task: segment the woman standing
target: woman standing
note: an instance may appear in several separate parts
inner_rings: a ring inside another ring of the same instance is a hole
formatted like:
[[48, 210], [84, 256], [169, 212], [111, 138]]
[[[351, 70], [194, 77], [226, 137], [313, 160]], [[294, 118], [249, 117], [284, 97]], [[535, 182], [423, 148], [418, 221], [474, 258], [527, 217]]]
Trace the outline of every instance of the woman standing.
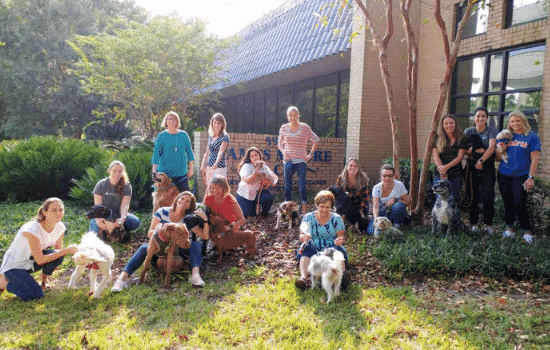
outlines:
[[[200, 209], [196, 209], [196, 200], [194, 196], [191, 192], [185, 191], [179, 194], [175, 199], [171, 207], [166, 207], [160, 208], [154, 213], [148, 233], [149, 240], [156, 231], [158, 225], [171, 222], [177, 223], [183, 222], [191, 235], [191, 247], [186, 250], [178, 248], [180, 255], [189, 255], [192, 274], [189, 281], [194, 286], [201, 287], [205, 285], [204, 281], [200, 278], [200, 266], [202, 262], [202, 248], [203, 240], [209, 239], [209, 222], [206, 213]], [[141, 245], [128, 262], [112, 288], [111, 292], [119, 292], [128, 286], [128, 279], [145, 261], [147, 254], [148, 243]], [[200, 225], [189, 217], [193, 212], [204, 220], [204, 224]]]
[[232, 231], [234, 232], [239, 231], [241, 226], [246, 222], [242, 211], [236, 199], [230, 193], [229, 185], [226, 178], [219, 175], [217, 175], [212, 178], [206, 195], [204, 199], [204, 203], [208, 208], [210, 215], [214, 215], [223, 218], [224, 220], [225, 231]]
[[203, 157], [201, 168], [202, 175], [207, 187], [214, 175], [221, 175], [227, 178], [226, 151], [230, 142], [229, 136], [226, 132], [226, 121], [224, 117], [221, 113], [216, 113], [211, 117], [208, 133], [209, 133], [209, 137], [207, 150]]
[[479, 135], [484, 148], [475, 150], [471, 149], [468, 150], [470, 168], [472, 176], [472, 196], [469, 211], [469, 219], [472, 231], [478, 231], [479, 202], [483, 202], [483, 216], [487, 231], [493, 234], [493, 228], [495, 188], [496, 175], [495, 170], [495, 150], [497, 130], [493, 127], [487, 125], [488, 119], [488, 110], [484, 107], [478, 107], [475, 111], [475, 126], [465, 130], [464, 134], [468, 137], [475, 134]]
[[395, 171], [394, 167], [388, 164], [384, 164], [380, 169], [381, 182], [374, 186], [372, 191], [373, 201], [373, 211], [374, 219], [369, 225], [368, 233], [374, 234], [374, 222], [378, 216], [385, 216], [397, 227], [410, 223], [410, 216], [406, 208], [410, 205], [410, 198], [407, 190], [404, 184], [400, 181], [394, 179], [395, 175]]
[[[298, 176], [298, 185], [301, 198], [302, 210], [305, 213], [307, 209], [306, 170], [307, 162], [313, 158], [313, 155], [318, 145], [319, 139], [307, 124], [298, 122], [300, 115], [297, 107], [292, 106], [287, 109], [287, 118], [289, 123], [282, 125], [279, 132], [278, 143], [278, 147], [283, 156], [284, 166], [284, 175], [285, 201], [292, 201], [292, 177], [296, 172]], [[311, 151], [307, 154], [307, 143], [309, 140], [313, 143]]]
[[[18, 231], [12, 243], [4, 255], [0, 271], [0, 294], [6, 289], [25, 301], [44, 297], [43, 289], [48, 289], [48, 278], [63, 261], [65, 255], [77, 253], [77, 247], [73, 245], [63, 249], [63, 241], [66, 228], [61, 221], [64, 215], [64, 204], [59, 198], [48, 198], [39, 209], [35, 220], [25, 223]], [[42, 269], [41, 286], [36, 282], [31, 273]], [[55, 249], [49, 249], [52, 245]]]
[[188, 179], [193, 176], [194, 157], [189, 136], [184, 130], [178, 130], [181, 126], [180, 118], [176, 112], [170, 111], [164, 117], [162, 124], [167, 130], [160, 132], [155, 140], [153, 155], [151, 160], [153, 173], [160, 172], [166, 173], [177, 187], [180, 192], [189, 190]]
[[[520, 222], [520, 226], [524, 233], [523, 238], [527, 243], [533, 242], [533, 237], [530, 232], [531, 227], [526, 206], [526, 200], [527, 192], [531, 191], [534, 187], [534, 176], [536, 175], [541, 147], [540, 138], [531, 129], [526, 116], [521, 111], [515, 111], [509, 114], [508, 125], [508, 129], [513, 133], [513, 139], [509, 142], [507, 151], [508, 157], [508, 162], [501, 161], [499, 167], [497, 178], [499, 189], [504, 202], [506, 228], [502, 235], [505, 237], [515, 237], [512, 228], [517, 214]], [[497, 150], [497, 159], [502, 155]]]
[[273, 197], [268, 188], [277, 183], [278, 178], [262, 159], [261, 153], [259, 149], [255, 147], [250, 147], [246, 152], [241, 162], [238, 166], [239, 174], [241, 178], [237, 192], [237, 200], [243, 212], [244, 217], [256, 216], [256, 204], [259, 203], [262, 215], [267, 215], [273, 203]]
[[451, 182], [452, 193], [456, 202], [460, 197], [460, 192], [462, 185], [462, 163], [467, 147], [466, 139], [458, 126], [456, 118], [452, 115], [448, 114], [441, 121], [437, 132], [437, 136], [433, 145], [432, 154], [434, 162], [437, 166], [437, 170], [434, 175], [434, 184], [441, 179], [446, 179]]
[[[300, 233], [299, 240], [303, 243], [297, 253], [301, 278], [295, 281], [295, 286], [303, 291], [309, 283], [309, 275], [308, 268], [311, 257], [321, 251], [330, 247], [334, 248], [342, 252], [347, 262], [347, 254], [343, 245], [345, 241], [345, 227], [342, 218], [337, 214], [332, 211], [335, 201], [334, 195], [329, 191], [320, 191], [316, 196], [314, 200], [317, 210], [306, 214], [303, 218], [300, 227]], [[344, 265], [341, 286], [344, 290], [349, 285], [351, 278], [350, 274], [345, 271]]]
[[357, 158], [352, 157], [347, 160], [346, 166], [342, 172], [338, 177], [334, 190], [336, 193], [336, 201], [335, 205], [337, 213], [347, 220], [352, 226], [358, 222], [359, 230], [363, 232], [367, 230], [368, 222], [367, 218], [369, 210], [369, 179], [365, 173], [361, 170], [360, 164]]
[[[141, 223], [138, 217], [128, 212], [132, 194], [132, 188], [128, 178], [124, 164], [117, 160], [111, 162], [107, 170], [109, 177], [103, 179], [98, 182], [93, 190], [94, 200], [94, 205], [103, 205], [112, 210], [112, 215], [110, 219], [116, 219], [115, 225], [119, 226], [123, 225], [127, 232], [137, 229]], [[105, 219], [91, 219], [90, 223], [89, 230], [98, 233], [100, 229], [112, 229], [113, 224]]]

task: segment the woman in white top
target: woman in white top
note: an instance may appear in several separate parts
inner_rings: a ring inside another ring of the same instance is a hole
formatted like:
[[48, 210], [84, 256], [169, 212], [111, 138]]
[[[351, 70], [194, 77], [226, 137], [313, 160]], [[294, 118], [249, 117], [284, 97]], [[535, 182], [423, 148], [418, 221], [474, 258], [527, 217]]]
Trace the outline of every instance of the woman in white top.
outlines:
[[241, 179], [237, 192], [237, 201], [243, 212], [244, 217], [252, 217], [257, 215], [256, 209], [256, 205], [259, 201], [262, 215], [267, 215], [273, 203], [273, 197], [268, 188], [277, 183], [278, 178], [262, 159], [261, 153], [259, 149], [255, 147], [250, 147], [246, 152], [241, 162], [238, 167], [239, 174]]
[[[20, 298], [24, 301], [40, 298], [44, 296], [43, 289], [48, 289], [48, 278], [62, 262], [65, 255], [77, 253], [77, 247], [73, 245], [63, 249], [63, 241], [65, 230], [65, 226], [61, 221], [64, 215], [64, 204], [59, 198], [48, 198], [39, 209], [36, 219], [26, 223], [19, 229], [12, 243], [5, 254], [0, 269], [0, 294], [6, 289]], [[42, 269], [42, 281], [41, 286], [36, 282], [31, 273]], [[54, 250], [48, 248], [54, 246]]]
[[410, 223], [410, 217], [406, 207], [410, 205], [410, 198], [407, 190], [404, 184], [400, 181], [394, 179], [395, 173], [394, 167], [388, 164], [384, 164], [381, 168], [381, 182], [374, 186], [372, 191], [373, 203], [373, 210], [374, 220], [369, 224], [368, 233], [373, 234], [374, 230], [373, 224], [377, 217], [381, 216], [385, 216], [397, 227]]

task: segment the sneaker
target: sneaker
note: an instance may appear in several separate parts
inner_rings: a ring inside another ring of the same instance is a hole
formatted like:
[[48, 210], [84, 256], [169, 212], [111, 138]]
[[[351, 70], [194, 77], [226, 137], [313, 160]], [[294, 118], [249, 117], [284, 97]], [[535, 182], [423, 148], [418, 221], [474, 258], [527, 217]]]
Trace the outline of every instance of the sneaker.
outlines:
[[307, 283], [305, 279], [301, 278], [295, 281], [295, 287], [303, 291], [304, 290], [307, 288]]
[[349, 272], [345, 271], [344, 272], [342, 276], [341, 286], [342, 290], [345, 290], [351, 283], [351, 276]]
[[523, 239], [525, 242], [530, 244], [533, 243], [534, 239], [533, 235], [529, 234], [524, 234], [523, 237]]
[[508, 229], [507, 229], [502, 233], [502, 237], [505, 238], [513, 238], [515, 237], [515, 233], [512, 231]]
[[472, 225], [474, 226], [471, 226], [470, 230], [474, 232], [477, 232], [479, 229], [477, 225]]
[[194, 275], [189, 278], [189, 282], [195, 287], [202, 287], [206, 284], [205, 283], [200, 276], [200, 275], [196, 274], [198, 275]]
[[117, 293], [122, 291], [124, 288], [128, 287], [128, 280], [124, 281], [120, 280], [122, 279], [117, 279], [112, 288], [111, 287], [111, 292], [113, 293]]

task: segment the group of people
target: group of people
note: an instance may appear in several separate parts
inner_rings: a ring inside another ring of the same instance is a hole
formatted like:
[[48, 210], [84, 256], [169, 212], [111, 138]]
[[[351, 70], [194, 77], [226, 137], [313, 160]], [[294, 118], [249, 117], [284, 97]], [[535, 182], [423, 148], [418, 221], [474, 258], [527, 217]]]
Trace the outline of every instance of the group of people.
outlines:
[[[166, 172], [180, 192], [170, 207], [159, 208], [154, 214], [148, 232], [149, 239], [161, 223], [184, 223], [190, 233], [191, 245], [189, 249], [178, 249], [179, 254], [189, 259], [191, 267], [190, 284], [199, 287], [205, 284], [200, 275], [204, 241], [209, 239], [209, 216], [213, 215], [223, 218], [227, 233], [240, 230], [247, 217], [268, 214], [274, 200], [269, 188], [278, 182], [278, 178], [262, 159], [262, 152], [256, 147], [249, 148], [238, 166], [240, 180], [236, 196], [231, 195], [227, 177], [226, 153], [230, 142], [224, 116], [218, 112], [210, 119], [208, 147], [201, 161], [200, 171], [207, 188], [202, 204], [189, 190], [188, 179], [193, 176], [194, 158], [189, 135], [180, 129], [181, 121], [176, 112], [169, 112], [161, 123], [165, 129], [156, 137], [152, 160], [152, 172]], [[285, 200], [290, 202], [292, 195], [292, 177], [297, 173], [303, 216], [299, 239], [302, 243], [297, 252], [300, 277], [295, 283], [301, 290], [308, 285], [308, 265], [311, 257], [327, 248], [333, 248], [342, 252], [347, 262], [344, 244], [345, 221], [364, 232], [374, 233], [373, 221], [380, 216], [387, 216], [397, 228], [410, 222], [407, 208], [410, 204], [410, 197], [404, 184], [395, 178], [395, 169], [390, 165], [383, 165], [380, 170], [380, 182], [370, 190], [368, 177], [361, 169], [358, 159], [348, 158], [344, 169], [329, 190], [319, 192], [314, 198], [315, 210], [307, 213], [306, 168], [317, 147], [319, 139], [308, 125], [299, 121], [300, 114], [296, 106], [287, 109], [288, 122], [282, 126], [279, 133], [278, 146], [283, 156]], [[494, 163], [503, 155], [494, 147], [505, 140], [496, 140], [497, 130], [487, 125], [488, 111], [481, 107], [475, 110], [475, 126], [462, 133], [454, 116], [448, 114], [441, 120], [433, 150], [433, 160], [436, 166], [435, 180], [446, 179], [450, 181], [455, 199], [459, 197], [462, 186], [462, 160], [466, 155], [472, 165], [473, 196], [470, 211], [471, 230], [478, 230], [478, 202], [483, 203], [484, 224], [492, 232], [494, 213], [494, 189], [496, 179], [504, 202], [506, 227], [503, 237], [514, 236], [512, 228], [517, 214], [526, 241], [531, 242], [529, 217], [526, 208], [526, 193], [533, 188], [541, 146], [539, 137], [531, 131], [526, 116], [520, 112], [510, 113], [507, 128], [514, 134], [508, 145], [508, 161], [500, 163], [497, 176]], [[48, 278], [67, 254], [74, 254], [77, 250], [76, 246], [63, 247], [65, 227], [61, 221], [64, 213], [63, 202], [57, 198], [49, 198], [41, 206], [35, 219], [21, 226], [4, 257], [0, 269], [0, 293], [7, 290], [24, 300], [40, 298], [48, 287]], [[122, 225], [126, 231], [136, 230], [141, 224], [139, 218], [128, 212], [132, 190], [124, 164], [114, 160], [108, 167], [108, 177], [99, 181], [93, 191], [94, 204], [101, 204], [111, 209], [111, 218], [90, 220], [89, 230], [96, 232]], [[147, 244], [142, 244], [128, 262], [112, 288], [112, 292], [119, 292], [127, 286], [129, 278], [144, 262], [147, 252]], [[483, 147], [475, 149], [468, 148], [467, 137], [473, 134], [480, 135]], [[42, 270], [41, 286], [34, 279], [30, 272]], [[342, 286], [346, 288], [352, 277], [344, 271]], [[371, 194], [374, 220], [368, 219]], [[313, 143], [308, 154], [307, 142]]]
[[[504, 205], [505, 230], [502, 237], [515, 237], [513, 226], [517, 216], [523, 233], [523, 239], [530, 244], [533, 240], [526, 202], [527, 193], [534, 188], [534, 179], [536, 175], [541, 147], [540, 137], [532, 131], [527, 118], [521, 111], [515, 111], [509, 114], [507, 128], [512, 134], [512, 140], [505, 139], [497, 140], [497, 129], [488, 125], [488, 110], [484, 107], [478, 107], [475, 111], [475, 126], [469, 128], [462, 132], [455, 117], [448, 114], [441, 119], [432, 153], [436, 169], [433, 180], [446, 179], [450, 182], [454, 199], [459, 200], [463, 183], [462, 160], [466, 155], [471, 177], [471, 197], [469, 208], [469, 218], [471, 230], [475, 231], [479, 230], [479, 203], [483, 203], [483, 218], [486, 231], [494, 233], [493, 222], [494, 218], [495, 186], [496, 180]], [[481, 140], [482, 146], [474, 149], [469, 144], [467, 139], [473, 135], [478, 135]], [[500, 160], [505, 151], [507, 155], [507, 161]], [[497, 172], [495, 166], [495, 161], [500, 161]], [[499, 144], [503, 146], [507, 142], [507, 147], [495, 147]]]

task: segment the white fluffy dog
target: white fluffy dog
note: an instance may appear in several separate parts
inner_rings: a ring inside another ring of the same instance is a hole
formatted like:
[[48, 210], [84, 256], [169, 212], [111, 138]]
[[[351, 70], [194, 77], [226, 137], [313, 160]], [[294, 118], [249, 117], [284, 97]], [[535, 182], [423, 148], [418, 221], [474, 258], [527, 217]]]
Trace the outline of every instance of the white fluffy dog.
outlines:
[[380, 234], [396, 233], [400, 234], [402, 233], [400, 230], [393, 226], [393, 225], [389, 219], [383, 216], [378, 216], [380, 217], [377, 217], [374, 223], [375, 230], [374, 232], [374, 236], [379, 238]]
[[[496, 137], [497, 141], [497, 148], [499, 151], [501, 155], [501, 159], [506, 163], [508, 163], [508, 156], [507, 154], [508, 144], [511, 140], [513, 137], [512, 133], [507, 129], [505, 129], [498, 133]], [[502, 142], [504, 141], [502, 140], [508, 140], [506, 141]]]
[[[84, 271], [90, 269], [90, 291], [89, 295], [93, 295], [94, 298], [99, 298], [106, 284], [111, 279], [111, 269], [114, 259], [114, 252], [111, 247], [99, 239], [94, 232], [87, 232], [82, 238], [81, 242], [78, 246], [78, 252], [74, 254], [72, 258], [76, 265], [76, 268], [71, 277], [68, 287], [75, 288], [77, 280]], [[103, 275], [100, 284], [96, 285], [98, 273]]]
[[339, 251], [333, 248], [328, 248], [323, 251], [313, 256], [310, 261], [308, 268], [308, 272], [310, 273], [311, 281], [311, 288], [315, 288], [317, 284], [321, 281], [324, 289], [327, 294], [327, 304], [340, 294], [340, 287], [342, 279], [344, 263], [345, 260], [343, 254]]

